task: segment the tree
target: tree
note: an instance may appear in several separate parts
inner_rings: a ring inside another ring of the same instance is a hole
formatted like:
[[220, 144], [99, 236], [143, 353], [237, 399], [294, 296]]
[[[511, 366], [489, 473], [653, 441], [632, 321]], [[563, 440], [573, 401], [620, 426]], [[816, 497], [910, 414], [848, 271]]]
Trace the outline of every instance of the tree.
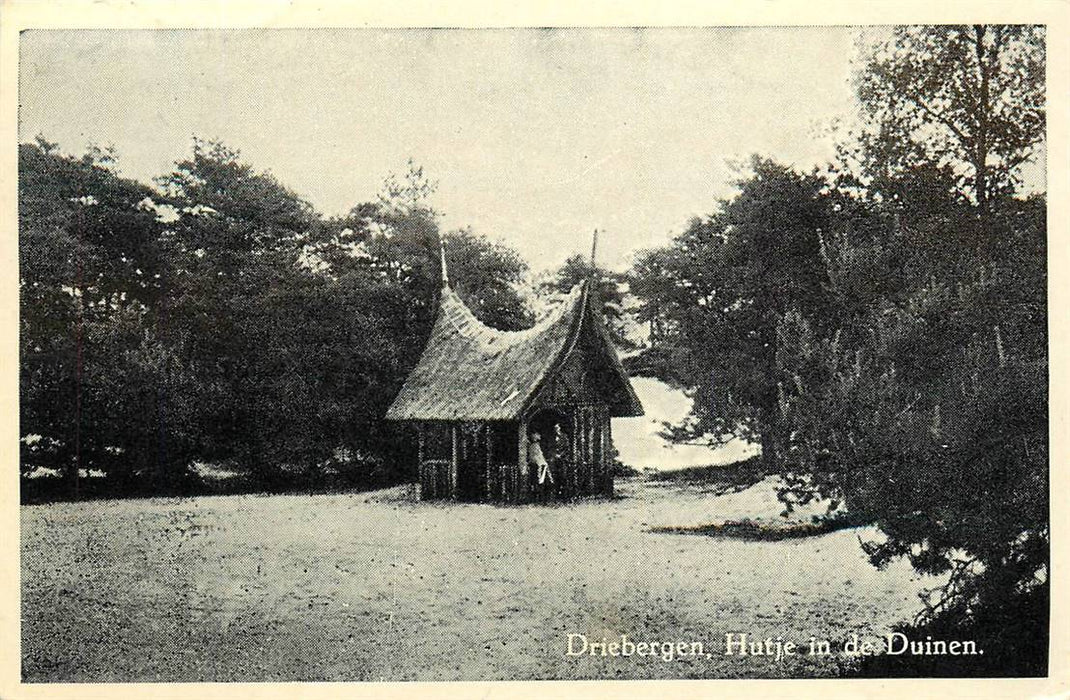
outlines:
[[[1033, 672], [1044, 667], [1045, 617], [1034, 614], [1047, 595], [1048, 560], [1046, 315], [1043, 301], [1045, 216], [1043, 199], [1005, 201], [994, 207], [990, 226], [1007, 247], [992, 259], [980, 246], [960, 257], [961, 269], [953, 274], [939, 273], [939, 265], [926, 266], [925, 247], [912, 244], [911, 224], [888, 222], [891, 234], [884, 246], [907, 249], [905, 264], [891, 272], [903, 280], [894, 295], [879, 295], [849, 316], [845, 314], [833, 333], [821, 332], [799, 314], [789, 313], [780, 320], [777, 371], [780, 433], [786, 437], [779, 468], [787, 483], [780, 496], [789, 506], [820, 496], [842, 505], [858, 519], [878, 523], [884, 537], [864, 545], [874, 564], [880, 566], [904, 556], [921, 572], [948, 576], [948, 584], [933, 592], [916, 621], [923, 631], [951, 629], [998, 647], [1000, 611], [1032, 611], [1030, 619], [1016, 621], [1025, 638], [1040, 640], [1030, 653], [1012, 659], [1005, 655], [961, 669], [966, 674]], [[865, 288], [865, 280], [890, 271], [882, 265], [886, 255], [872, 255], [847, 239], [838, 240], [830, 257], [830, 276], [837, 286]], [[911, 219], [948, 218], [949, 207], [913, 211]]]
[[546, 296], [566, 294], [576, 285], [585, 280], [593, 280], [594, 286], [592, 291], [601, 308], [602, 316], [617, 347], [632, 347], [627, 333], [629, 320], [625, 310], [628, 276], [600, 267], [593, 267], [589, 259], [581, 254], [574, 254], [548, 276], [539, 286], [539, 291]]
[[[156, 492], [188, 489], [192, 461], [225, 462], [244, 471], [261, 487], [285, 488], [321, 482], [330, 467], [342, 469], [349, 484], [366, 486], [399, 478], [407, 445], [398, 441], [382, 418], [428, 338], [441, 288], [439, 220], [428, 201], [435, 187], [413, 163], [404, 177], [389, 176], [377, 201], [358, 204], [346, 216], [326, 219], [268, 172], [260, 172], [222, 143], [194, 139], [192, 153], [152, 187], [118, 177], [113, 153], [94, 148], [82, 159], [63, 155], [44, 140], [20, 146], [21, 398], [24, 472], [42, 466], [64, 469], [76, 484], [80, 468], [106, 471], [112, 482]], [[531, 314], [519, 292], [527, 268], [515, 251], [463, 228], [443, 235], [452, 285], [483, 322], [512, 331], [531, 325]]]
[[313, 418], [299, 349], [312, 350], [303, 344], [302, 329], [308, 322], [302, 303], [302, 290], [310, 284], [310, 272], [299, 264], [303, 241], [319, 219], [310, 205], [267, 173], [258, 172], [240, 160], [240, 154], [222, 144], [195, 139], [191, 157], [177, 163], [174, 172], [158, 180], [177, 216], [162, 237], [175, 270], [174, 280], [158, 309], [160, 327], [169, 346], [176, 349], [195, 369], [204, 400], [197, 432], [203, 439], [203, 459], [236, 461], [266, 483], [279, 481], [281, 467], [292, 462], [296, 453], [315, 459], [306, 439], [311, 433], [305, 423]]
[[870, 128], [855, 151], [866, 155], [857, 171], [840, 172], [836, 230], [823, 240], [823, 258], [838, 311], [835, 325], [824, 331], [797, 313], [780, 318], [777, 377], [781, 433], [787, 437], [782, 468], [788, 484], [781, 496], [790, 505], [820, 495], [879, 525], [885, 537], [864, 546], [876, 566], [904, 556], [921, 572], [948, 575], [948, 584], [933, 592], [916, 623], [921, 632], [950, 630], [996, 648], [1010, 619], [1027, 642], [1029, 653], [1003, 654], [960, 669], [963, 674], [1043, 673], [1046, 661], [1048, 566], [1047, 466], [1046, 198], [1023, 191], [1018, 172], [1044, 137], [1043, 34], [1037, 27], [897, 28], [893, 43], [880, 46], [860, 71], [859, 98]]
[[915, 635], [939, 631], [997, 649], [1005, 624], [1014, 623], [1029, 651], [967, 660], [961, 674], [1044, 673], [1048, 592], [1046, 200], [1023, 189], [1019, 171], [1043, 140], [1043, 32], [1031, 27], [901, 27], [865, 60], [859, 71], [858, 94], [865, 130], [840, 152], [856, 156], [825, 179], [757, 164], [754, 176], [714, 215], [696, 220], [668, 247], [639, 257], [632, 286], [645, 301], [641, 317], [657, 330], [650, 353], [666, 375], [694, 391], [692, 419], [675, 432], [682, 440], [734, 431], [761, 441], [767, 465], [784, 479], [779, 495], [788, 510], [819, 497], [880, 529], [883, 536], [863, 545], [875, 566], [905, 556], [919, 572], [947, 576], [947, 584], [932, 592], [916, 622]]
[[20, 353], [20, 418], [24, 437], [22, 459], [23, 471], [42, 465], [63, 470], [77, 492], [79, 471], [90, 466], [130, 469], [129, 459], [121, 457], [144, 435], [126, 424], [127, 415], [112, 409], [114, 399], [103, 377], [122, 373], [128, 358], [112, 341], [123, 328], [136, 338], [144, 328], [149, 308], [157, 301], [169, 272], [159, 244], [162, 227], [152, 203], [156, 194], [150, 187], [119, 177], [114, 170], [115, 155], [93, 148], [81, 159], [59, 153], [55, 146], [40, 138], [35, 143], [19, 145]]
[[519, 291], [527, 270], [527, 265], [515, 250], [473, 233], [470, 229], [462, 229], [446, 233], [444, 239], [450, 283], [477, 317], [489, 326], [503, 330], [521, 330], [531, 326], [533, 319], [531, 311]]
[[873, 48], [857, 75], [857, 93], [865, 126], [857, 150], [870, 177], [892, 176], [920, 165], [947, 166], [955, 173], [961, 192], [986, 209], [994, 199], [1017, 190], [1021, 184], [1021, 166], [1032, 158], [1045, 133], [1045, 57], [1044, 28], [1039, 26], [943, 25], [939, 26], [896, 26], [890, 39]]
[[778, 319], [791, 309], [824, 326], [828, 301], [820, 241], [821, 231], [829, 229], [827, 198], [822, 193], [825, 184], [818, 176], [801, 176], [774, 162], [754, 158], [752, 176], [740, 181], [737, 196], [722, 202], [719, 211], [703, 219], [695, 219], [667, 248], [641, 254], [632, 273], [632, 289], [642, 300], [639, 317], [657, 325], [654, 344], [646, 353], [659, 368], [654, 372], [680, 383], [694, 394], [693, 420], [678, 433], [679, 440], [738, 435], [761, 442], [767, 462], [775, 458], [777, 387], [775, 377]]

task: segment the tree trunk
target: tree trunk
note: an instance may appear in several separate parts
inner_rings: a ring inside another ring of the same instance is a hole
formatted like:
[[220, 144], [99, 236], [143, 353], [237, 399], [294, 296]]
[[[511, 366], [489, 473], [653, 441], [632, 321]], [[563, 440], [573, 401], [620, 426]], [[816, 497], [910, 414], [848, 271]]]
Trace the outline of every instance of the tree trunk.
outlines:
[[764, 474], [774, 473], [779, 471], [777, 464], [774, 432], [771, 425], [763, 426], [761, 437], [761, 445], [762, 453], [761, 460]]

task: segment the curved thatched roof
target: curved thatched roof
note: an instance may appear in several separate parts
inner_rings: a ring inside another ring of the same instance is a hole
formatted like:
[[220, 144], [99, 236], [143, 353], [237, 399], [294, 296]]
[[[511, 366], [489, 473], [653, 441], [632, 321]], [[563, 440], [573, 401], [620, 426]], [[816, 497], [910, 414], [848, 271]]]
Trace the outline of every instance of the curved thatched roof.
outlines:
[[619, 396], [608, 397], [606, 402], [615, 408], [614, 415], [641, 415], [642, 410], [600, 319], [596, 317], [589, 301], [586, 282], [573, 288], [565, 300], [547, 317], [530, 329], [511, 332], [496, 330], [481, 323], [449, 287], [443, 288], [437, 317], [429, 340], [419, 361], [386, 414], [388, 420], [513, 420], [518, 418], [550, 376], [562, 365], [575, 345], [586, 318], [606, 350], [603, 356], [621, 381], [615, 382]]

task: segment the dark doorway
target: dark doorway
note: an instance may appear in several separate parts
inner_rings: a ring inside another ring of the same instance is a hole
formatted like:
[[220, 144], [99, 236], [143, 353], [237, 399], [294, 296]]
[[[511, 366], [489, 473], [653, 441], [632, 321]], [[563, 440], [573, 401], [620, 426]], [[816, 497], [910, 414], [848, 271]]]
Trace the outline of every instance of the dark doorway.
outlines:
[[569, 473], [571, 473], [572, 451], [571, 437], [569, 430], [571, 423], [566, 413], [562, 410], [551, 408], [544, 408], [536, 412], [528, 422], [528, 437], [529, 441], [538, 436], [539, 443], [550, 470], [550, 478], [539, 484], [538, 469], [532, 468], [529, 472], [530, 486], [537, 499], [546, 500], [568, 494]]
[[457, 479], [457, 496], [459, 500], [470, 501], [484, 500], [486, 496], [487, 476], [489, 467], [488, 438], [488, 427], [484, 424], [461, 424], [457, 429], [458, 468]]
[[514, 501], [518, 496], [519, 423], [515, 422], [494, 422], [487, 425], [490, 435], [491, 463], [488, 486], [489, 500]]

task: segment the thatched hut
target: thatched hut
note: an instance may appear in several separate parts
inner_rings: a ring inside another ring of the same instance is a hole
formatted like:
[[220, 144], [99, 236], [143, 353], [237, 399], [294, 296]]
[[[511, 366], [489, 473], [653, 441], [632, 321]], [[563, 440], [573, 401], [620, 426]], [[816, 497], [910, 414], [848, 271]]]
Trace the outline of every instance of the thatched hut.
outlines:
[[412, 424], [418, 441], [418, 477], [421, 499], [520, 502], [533, 500], [536, 492], [546, 493], [529, 464], [529, 440], [538, 433], [541, 443], [552, 439], [556, 444], [544, 446], [554, 479], [554, 496], [568, 498], [613, 493], [610, 417], [642, 415], [643, 411], [592, 299], [589, 281], [578, 284], [547, 317], [530, 329], [513, 332], [499, 331], [482, 324], [449, 286], [444, 272], [437, 317], [423, 354], [387, 413], [387, 419]]

